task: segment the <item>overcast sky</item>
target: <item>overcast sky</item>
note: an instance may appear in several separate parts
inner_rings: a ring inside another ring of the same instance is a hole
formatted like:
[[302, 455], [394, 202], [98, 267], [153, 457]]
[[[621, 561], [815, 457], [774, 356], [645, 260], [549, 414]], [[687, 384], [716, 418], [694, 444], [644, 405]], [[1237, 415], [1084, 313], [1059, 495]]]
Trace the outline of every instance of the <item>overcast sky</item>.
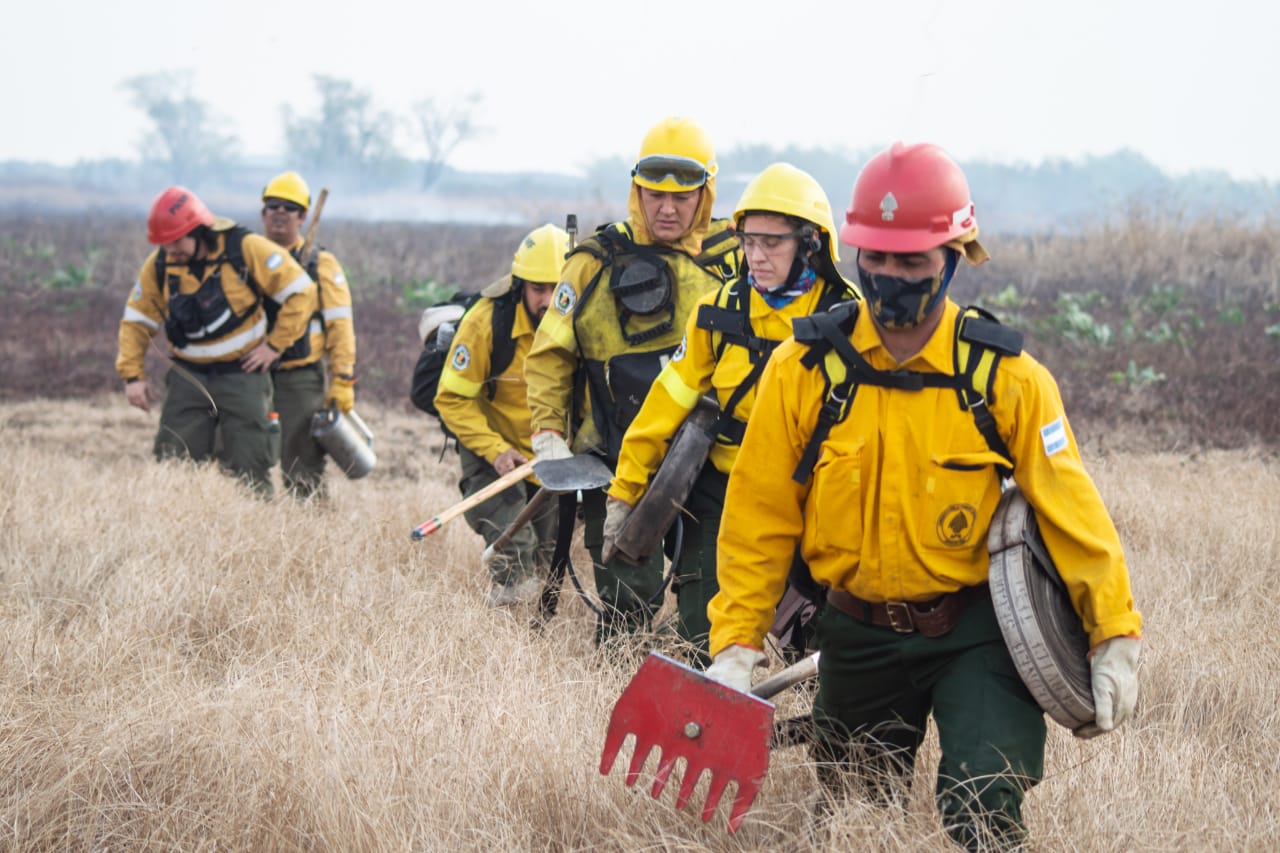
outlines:
[[387, 109], [405, 115], [419, 99], [483, 92], [478, 117], [492, 132], [458, 150], [452, 164], [463, 169], [576, 171], [598, 156], [633, 157], [645, 129], [666, 114], [691, 115], [704, 123], [721, 151], [741, 143], [792, 144], [860, 150], [895, 140], [937, 142], [961, 159], [984, 158], [1028, 164], [1133, 148], [1173, 175], [1197, 169], [1225, 170], [1237, 178], [1280, 180], [1280, 4], [1240, 0], [1059, 0], [873, 0], [789, 2], [785, 0], [587, 2], [340, 0], [183, 2], [33, 0], [7, 5], [0, 63], [0, 158], [69, 164], [81, 159], [134, 156], [147, 124], [119, 83], [132, 75], [185, 68], [194, 71], [194, 93], [221, 114], [248, 154], [282, 153], [282, 103], [309, 114], [317, 104], [312, 73], [349, 78]]

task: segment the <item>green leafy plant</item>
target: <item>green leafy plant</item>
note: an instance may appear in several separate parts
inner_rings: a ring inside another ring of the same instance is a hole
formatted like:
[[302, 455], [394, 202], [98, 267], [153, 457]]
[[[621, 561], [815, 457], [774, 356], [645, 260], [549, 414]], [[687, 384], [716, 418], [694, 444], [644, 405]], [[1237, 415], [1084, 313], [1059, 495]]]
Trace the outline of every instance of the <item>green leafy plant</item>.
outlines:
[[68, 264], [57, 269], [43, 279], [42, 286], [53, 289], [66, 290], [80, 290], [92, 287], [94, 267], [102, 254], [102, 249], [96, 247], [91, 249], [85, 262], [81, 264]]
[[1130, 359], [1125, 371], [1113, 371], [1108, 374], [1109, 379], [1113, 384], [1124, 385], [1134, 389], [1164, 382], [1166, 378], [1165, 374], [1158, 372], [1154, 367], [1148, 366], [1139, 368], [1134, 360]]
[[412, 309], [419, 310], [450, 299], [458, 292], [458, 285], [443, 283], [430, 279], [417, 279], [405, 282], [402, 286], [402, 294], [405, 305]]
[[1055, 305], [1055, 313], [1041, 321], [1042, 332], [1074, 342], [1106, 346], [1113, 340], [1113, 332], [1111, 326], [1095, 319], [1089, 309], [1101, 306], [1103, 299], [1102, 295], [1094, 290], [1083, 294], [1064, 292], [1058, 295]]

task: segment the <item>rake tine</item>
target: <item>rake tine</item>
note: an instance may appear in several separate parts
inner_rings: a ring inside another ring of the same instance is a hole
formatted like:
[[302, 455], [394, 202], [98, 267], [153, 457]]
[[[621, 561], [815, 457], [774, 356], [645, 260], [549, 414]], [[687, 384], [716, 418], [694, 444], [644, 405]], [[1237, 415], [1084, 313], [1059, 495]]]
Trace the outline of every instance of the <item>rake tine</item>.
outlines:
[[677, 798], [676, 805], [677, 810], [683, 810], [690, 798], [699, 780], [706, 768], [702, 766], [695, 766], [690, 762], [686, 767], [680, 790]]
[[616, 760], [628, 733], [620, 730], [616, 732], [611, 726], [606, 735], [606, 741], [602, 752], [600, 766], [600, 774], [608, 776]]
[[713, 774], [701, 815], [703, 822], [708, 822], [713, 815], [731, 779], [725, 773], [718, 776]]
[[743, 821], [758, 792], [758, 786], [749, 782], [745, 784], [739, 783], [738, 790], [727, 827], [730, 834], [734, 833]]
[[652, 799], [659, 799], [679, 758], [672, 750], [668, 750], [663, 753], [663, 758], [657, 769], [651, 792]]
[[625, 782], [627, 786], [634, 786], [640, 775], [642, 769], [653, 750], [659, 748], [654, 744], [646, 745], [642, 746], [637, 739], [627, 772]]

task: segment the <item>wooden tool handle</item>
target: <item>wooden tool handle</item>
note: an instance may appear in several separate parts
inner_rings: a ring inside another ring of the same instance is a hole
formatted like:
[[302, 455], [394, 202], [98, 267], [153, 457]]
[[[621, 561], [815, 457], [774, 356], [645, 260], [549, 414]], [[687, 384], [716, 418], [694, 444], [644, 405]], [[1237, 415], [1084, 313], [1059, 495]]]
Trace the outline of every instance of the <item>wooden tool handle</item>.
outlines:
[[328, 191], [327, 187], [321, 189], [318, 199], [311, 212], [311, 219], [299, 255], [302, 265], [306, 265], [309, 253], [314, 245], [316, 232], [325, 203], [327, 199]]
[[480, 490], [447, 509], [439, 515], [421, 524], [411, 532], [411, 539], [419, 540], [436, 531], [449, 521], [522, 480], [532, 473], [534, 462], [531, 460], [514, 469]]
[[495, 552], [504, 547], [519, 530], [530, 521], [551, 496], [551, 492], [546, 488], [542, 486], [525, 505], [517, 516], [495, 541], [486, 548], [486, 553]]

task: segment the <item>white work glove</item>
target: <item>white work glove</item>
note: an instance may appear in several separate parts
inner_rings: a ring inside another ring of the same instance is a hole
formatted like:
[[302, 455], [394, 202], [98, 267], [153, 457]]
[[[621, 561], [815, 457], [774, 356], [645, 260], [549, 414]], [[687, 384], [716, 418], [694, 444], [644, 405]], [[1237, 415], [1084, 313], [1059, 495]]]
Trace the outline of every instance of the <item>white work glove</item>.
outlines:
[[533, 435], [531, 442], [533, 451], [538, 461], [569, 458], [574, 455], [561, 434], [552, 430], [543, 430]]
[[606, 562], [613, 550], [617, 536], [634, 507], [622, 500], [614, 497], [609, 497], [606, 502], [606, 514], [603, 527], [603, 552]]
[[755, 667], [766, 662], [766, 656], [759, 650], [742, 644], [735, 644], [727, 647], [714, 656], [713, 661], [704, 674], [710, 678], [743, 693], [750, 692], [752, 671]]
[[1138, 695], [1137, 667], [1140, 649], [1140, 640], [1132, 637], [1119, 636], [1103, 641], [1094, 651], [1091, 657], [1091, 684], [1095, 708], [1095, 722], [1084, 726], [1075, 733], [1086, 738], [1115, 730], [1133, 713]]

